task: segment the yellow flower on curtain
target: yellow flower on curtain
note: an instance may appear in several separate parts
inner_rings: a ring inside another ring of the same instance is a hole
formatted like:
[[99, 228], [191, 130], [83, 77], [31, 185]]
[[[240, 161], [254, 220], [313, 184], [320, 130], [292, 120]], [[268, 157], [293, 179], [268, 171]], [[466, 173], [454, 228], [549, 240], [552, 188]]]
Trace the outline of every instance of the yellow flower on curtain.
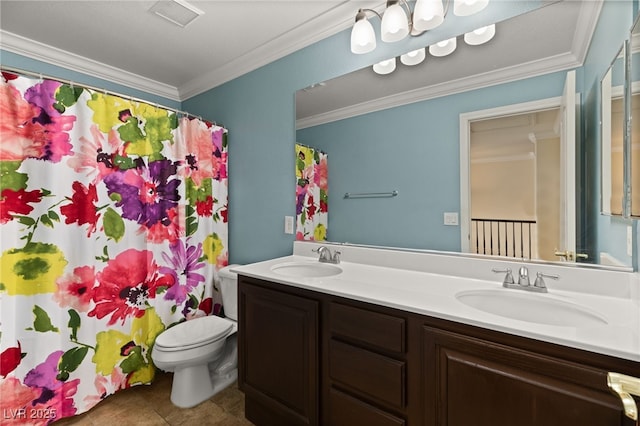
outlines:
[[94, 112], [93, 120], [102, 132], [107, 133], [111, 129], [116, 128], [122, 140], [127, 143], [124, 151], [129, 155], [147, 156], [153, 160], [163, 158], [161, 154], [165, 140], [173, 144], [173, 137], [172, 130], [176, 128], [178, 124], [176, 115], [167, 110], [144, 103], [128, 101], [114, 96], [97, 93], [93, 93], [87, 104]]
[[56, 280], [62, 276], [67, 262], [63, 254], [56, 245], [45, 243], [29, 243], [23, 248], [6, 250], [0, 257], [0, 289], [4, 288], [9, 295], [32, 295], [46, 293], [54, 293], [57, 289]]
[[217, 259], [222, 253], [224, 249], [224, 245], [217, 234], [214, 233], [206, 237], [204, 241], [203, 246], [204, 255], [208, 263], [213, 264], [217, 264]]
[[122, 124], [123, 122], [119, 114], [121, 111], [132, 110], [133, 106], [132, 102], [123, 98], [101, 93], [95, 92], [91, 94], [91, 100], [87, 100], [87, 105], [94, 111], [93, 122], [97, 124], [100, 130], [104, 133], [108, 133], [113, 128]]
[[115, 367], [119, 365], [124, 374], [131, 374], [128, 380], [129, 383], [147, 383], [153, 380], [155, 371], [151, 358], [150, 349], [156, 337], [165, 329], [160, 318], [153, 308], [148, 308], [142, 317], [133, 319], [129, 335], [117, 330], [110, 330], [99, 332], [96, 336], [96, 350], [92, 360], [96, 365], [96, 372], [105, 376], [111, 374]]

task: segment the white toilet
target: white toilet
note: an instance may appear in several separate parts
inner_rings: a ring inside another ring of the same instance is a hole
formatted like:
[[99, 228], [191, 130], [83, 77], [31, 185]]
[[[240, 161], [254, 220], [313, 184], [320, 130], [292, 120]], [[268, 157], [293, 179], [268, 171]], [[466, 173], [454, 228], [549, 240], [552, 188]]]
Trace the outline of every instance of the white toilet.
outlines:
[[157, 336], [151, 355], [154, 365], [162, 370], [174, 373], [171, 394], [171, 402], [179, 407], [185, 408], [192, 407], [208, 399], [234, 382], [237, 378], [237, 275], [229, 270], [234, 264], [219, 270], [220, 289], [226, 317], [210, 316], [198, 318], [181, 323], [166, 330]]

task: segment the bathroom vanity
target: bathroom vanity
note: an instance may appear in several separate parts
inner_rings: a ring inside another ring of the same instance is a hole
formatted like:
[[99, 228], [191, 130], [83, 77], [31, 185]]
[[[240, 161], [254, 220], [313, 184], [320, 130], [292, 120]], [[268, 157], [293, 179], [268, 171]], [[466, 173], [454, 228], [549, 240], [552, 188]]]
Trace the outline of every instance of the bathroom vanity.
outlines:
[[[430, 273], [406, 268], [420, 259], [422, 268], [434, 269], [426, 257], [443, 255], [410, 254], [394, 259], [396, 254], [358, 248], [341, 248], [344, 259], [369, 260], [369, 264], [343, 262], [339, 265], [317, 266], [317, 258], [299, 255], [314, 248], [312, 244], [297, 244], [296, 255], [237, 268], [239, 279], [239, 385], [245, 395], [247, 419], [258, 425], [426, 425], [473, 426], [554, 425], [608, 426], [636, 424], [624, 415], [620, 399], [607, 388], [607, 373], [611, 371], [640, 377], [640, 317], [636, 289], [637, 274], [625, 273], [614, 278], [620, 282], [617, 296], [587, 295], [579, 303], [597, 302], [603, 322], [587, 325], [547, 322], [542, 311], [540, 322], [516, 320], [470, 308], [452, 296], [494, 285], [489, 291], [519, 292], [523, 290], [501, 288], [501, 276], [486, 275], [494, 281]], [[552, 297], [566, 301], [572, 295], [549, 284]], [[457, 269], [471, 273], [487, 259]], [[386, 262], [405, 263], [403, 270], [378, 265]], [[443, 269], [449, 259], [443, 257], [435, 260]], [[493, 260], [497, 267], [516, 266]], [[465, 259], [450, 260], [459, 266]], [[605, 271], [590, 271], [596, 276]]]

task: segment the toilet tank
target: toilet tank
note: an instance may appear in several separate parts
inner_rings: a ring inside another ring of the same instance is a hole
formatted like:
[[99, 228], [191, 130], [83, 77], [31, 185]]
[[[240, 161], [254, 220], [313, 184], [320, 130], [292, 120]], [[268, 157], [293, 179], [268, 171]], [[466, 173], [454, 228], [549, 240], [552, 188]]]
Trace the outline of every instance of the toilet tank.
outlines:
[[237, 322], [237, 274], [230, 271], [233, 268], [240, 265], [228, 265], [218, 272], [220, 288], [225, 317], [226, 317]]

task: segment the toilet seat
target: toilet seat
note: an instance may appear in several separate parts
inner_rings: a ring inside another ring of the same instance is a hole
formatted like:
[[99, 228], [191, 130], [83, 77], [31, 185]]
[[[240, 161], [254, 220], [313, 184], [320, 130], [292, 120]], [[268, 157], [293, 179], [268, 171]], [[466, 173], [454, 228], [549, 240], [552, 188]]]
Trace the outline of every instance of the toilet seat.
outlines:
[[231, 333], [233, 326], [233, 322], [227, 319], [216, 316], [207, 316], [198, 318], [180, 323], [166, 330], [157, 336], [155, 343], [156, 349], [163, 351], [179, 351], [205, 345], [206, 344], [220, 339]]

